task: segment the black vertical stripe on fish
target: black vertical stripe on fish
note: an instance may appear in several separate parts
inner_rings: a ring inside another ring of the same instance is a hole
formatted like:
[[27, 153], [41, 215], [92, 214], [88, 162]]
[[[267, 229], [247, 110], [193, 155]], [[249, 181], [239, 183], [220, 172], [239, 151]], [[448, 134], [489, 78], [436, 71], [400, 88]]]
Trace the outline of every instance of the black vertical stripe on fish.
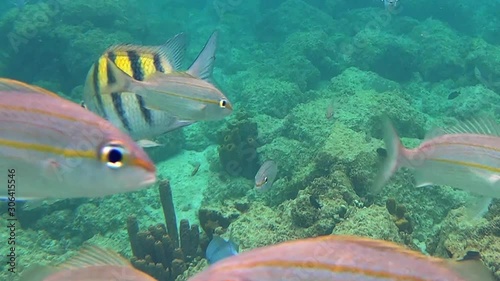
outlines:
[[131, 64], [131, 68], [133, 76], [133, 78], [137, 80], [142, 81], [144, 80], [144, 74], [142, 70], [141, 62], [140, 61], [140, 57], [136, 51], [130, 50], [131, 51], [127, 51], [127, 54]]
[[[116, 83], [116, 78], [113, 74], [109, 66], [107, 64], [106, 70], [108, 79], [107, 83], [109, 84], [107, 85], [111, 85], [115, 83]], [[116, 61], [116, 57], [115, 53], [109, 51], [107, 55], [110, 61], [116, 64], [115, 59]]]
[[146, 108], [144, 100], [142, 96], [136, 95], [137, 100], [143, 117], [149, 126], [152, 126], [153, 124], [152, 115], [150, 110]]
[[113, 104], [116, 111], [122, 123], [126, 130], [130, 132], [132, 131], [130, 125], [130, 124], [125, 114], [125, 111], [123, 107], [121, 93], [111, 93], [112, 99]]
[[154, 64], [156, 71], [158, 71], [164, 73], [165, 70], [164, 69], [161, 62], [161, 58], [159, 54], [157, 53], [155, 53], [154, 56]]
[[99, 69], [99, 61], [97, 61], [94, 65], [93, 71], [92, 75], [93, 81], [94, 94], [97, 101], [98, 110], [102, 113], [102, 117], [106, 119], [108, 119], [107, 114], [104, 108], [103, 102], [101, 96], [100, 90]]

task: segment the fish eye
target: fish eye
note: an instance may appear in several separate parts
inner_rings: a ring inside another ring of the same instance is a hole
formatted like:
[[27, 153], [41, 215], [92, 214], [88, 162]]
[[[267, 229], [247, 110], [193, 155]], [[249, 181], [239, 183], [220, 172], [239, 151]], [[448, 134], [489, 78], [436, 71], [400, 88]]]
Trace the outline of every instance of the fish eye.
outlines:
[[227, 105], [227, 101], [223, 99], [219, 101], [219, 106], [222, 108], [226, 108]]
[[123, 166], [127, 158], [128, 152], [121, 143], [117, 142], [108, 143], [101, 148], [100, 154], [100, 158], [103, 163], [106, 163], [107, 166], [114, 169], [119, 168]]
[[264, 180], [265, 183], [269, 182], [268, 181], [268, 177], [265, 177]]

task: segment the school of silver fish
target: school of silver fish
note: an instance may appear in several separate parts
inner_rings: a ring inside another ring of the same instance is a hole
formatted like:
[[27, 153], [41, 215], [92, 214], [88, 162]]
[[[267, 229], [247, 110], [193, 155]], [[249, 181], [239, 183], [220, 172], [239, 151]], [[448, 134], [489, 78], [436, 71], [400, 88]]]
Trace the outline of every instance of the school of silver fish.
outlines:
[[[182, 33], [176, 35], [160, 46], [116, 45], [107, 49], [90, 68], [84, 86], [83, 103], [79, 105], [39, 87], [8, 79], [0, 79], [0, 168], [16, 170], [17, 179], [16, 198], [23, 199], [98, 197], [143, 189], [156, 183], [156, 167], [142, 148], [161, 145], [149, 140], [162, 134], [200, 121], [221, 120], [233, 112], [233, 105], [212, 80], [218, 34], [216, 30], [210, 37], [196, 59], [186, 71], [180, 70], [186, 49], [186, 36]], [[451, 281], [493, 281], [492, 273], [481, 263], [479, 254], [459, 261], [452, 261], [429, 257], [389, 242], [360, 237], [332, 235], [291, 241], [239, 253], [234, 243], [218, 238], [209, 249], [211, 265], [188, 281], [281, 281], [310, 280], [318, 281], [393, 280], [418, 281], [442, 280]], [[384, 140], [387, 151], [387, 159], [374, 185], [374, 191], [378, 192], [401, 167], [413, 169], [417, 186], [446, 185], [464, 190], [489, 198], [500, 198], [500, 125], [491, 119], [477, 119], [464, 122], [452, 127], [431, 131], [419, 147], [410, 150], [404, 147], [390, 121], [384, 121]], [[152, 277], [132, 267], [129, 262], [115, 252], [95, 247], [87, 247], [69, 261], [57, 266], [33, 266], [22, 274], [21, 281], [108, 280], [154, 281]], [[266, 190], [272, 187], [278, 172], [278, 164], [269, 160], [264, 162], [255, 176], [255, 189]], [[0, 199], [14, 196], [7, 190], [1, 189]], [[398, 1], [384, 1], [385, 7], [396, 8]]]

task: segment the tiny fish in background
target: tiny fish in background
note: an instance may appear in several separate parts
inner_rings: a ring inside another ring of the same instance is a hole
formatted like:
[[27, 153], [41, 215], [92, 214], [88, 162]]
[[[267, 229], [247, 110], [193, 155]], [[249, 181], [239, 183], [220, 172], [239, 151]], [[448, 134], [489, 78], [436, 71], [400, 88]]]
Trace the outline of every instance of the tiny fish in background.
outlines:
[[224, 280], [239, 281], [295, 281], [299, 280], [316, 281], [357, 281], [361, 280], [384, 281], [431, 281], [435, 280], [452, 281], [494, 281], [492, 273], [483, 265], [478, 254], [470, 254], [460, 261], [445, 260], [426, 256], [391, 242], [352, 236], [329, 235], [327, 236], [291, 241], [255, 249], [227, 258], [216, 263], [189, 279], [187, 281], [220, 281]]
[[334, 107], [333, 103], [330, 103], [327, 108], [325, 114], [326, 119], [329, 120], [333, 118], [334, 116]]
[[399, 0], [382, 0], [386, 9], [390, 11], [393, 11], [399, 7], [398, 5]]
[[258, 171], [255, 177], [255, 186], [257, 190], [259, 190], [263, 191], [269, 189], [272, 185], [273, 184], [277, 174], [278, 170], [278, 168], [275, 162], [271, 160], [267, 160], [269, 161], [264, 162]]
[[[15, 169], [16, 184], [15, 199], [71, 198], [84, 197], [98, 197], [137, 190], [148, 187], [156, 181], [156, 169], [154, 164], [143, 150], [127, 135], [107, 121], [77, 104], [62, 98], [48, 90], [10, 79], [0, 79], [0, 161], [0, 169]], [[13, 196], [4, 187], [0, 192], [2, 198]]]
[[206, 250], [206, 257], [209, 264], [213, 264], [223, 259], [233, 256], [237, 255], [239, 250], [239, 246], [230, 239], [228, 240], [216, 235], [214, 235], [208, 246]]
[[136, 142], [139, 146], [140, 146], [144, 148], [149, 148], [153, 147], [164, 146], [163, 144], [160, 144], [154, 141], [149, 140], [145, 139], [143, 139]]
[[191, 173], [191, 176], [195, 176], [199, 170], [199, 169], [201, 165], [201, 163], [197, 162], [196, 163], [192, 163], [193, 167], [193, 169]]
[[460, 91], [455, 91], [451, 92], [448, 96], [448, 100], [452, 100], [456, 98], [461, 94]]
[[456, 126], [432, 131], [427, 135], [425, 140], [418, 148], [408, 149], [403, 146], [395, 130], [389, 120], [385, 120], [384, 131], [384, 140], [387, 151], [387, 159], [375, 186], [375, 191], [379, 190], [396, 171], [403, 167], [413, 168], [417, 186], [440, 185], [446, 185], [468, 191], [489, 198], [500, 198], [500, 126], [493, 120], [471, 120]]
[[136, 269], [125, 259], [118, 254], [110, 250], [100, 248], [93, 246], [85, 246], [78, 254], [62, 264], [55, 266], [42, 266], [38, 265], [29, 267], [26, 271], [21, 274], [20, 281], [93, 281], [124, 280], [131, 281], [155, 281], [157, 280], [141, 271]]

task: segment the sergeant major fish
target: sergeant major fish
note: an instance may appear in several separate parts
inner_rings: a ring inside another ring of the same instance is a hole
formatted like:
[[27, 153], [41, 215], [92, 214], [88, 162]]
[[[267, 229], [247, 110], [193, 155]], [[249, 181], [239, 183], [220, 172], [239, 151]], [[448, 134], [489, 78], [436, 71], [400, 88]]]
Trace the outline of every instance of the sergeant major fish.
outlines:
[[407, 149], [402, 145], [396, 132], [388, 120], [385, 120], [384, 140], [387, 151], [386, 163], [380, 174], [374, 189], [379, 190], [392, 175], [402, 167], [413, 168], [417, 186], [440, 185], [446, 185], [468, 191], [489, 198], [500, 198], [500, 126], [494, 120], [471, 120], [450, 128], [435, 130], [426, 136], [426, 140], [418, 147], [414, 149]]
[[170, 73], [179, 69], [185, 52], [186, 39], [185, 35], [181, 33], [168, 40], [164, 45], [154, 47], [130, 45], [120, 45], [109, 47], [91, 68], [88, 73], [84, 88], [84, 102], [82, 106], [108, 120], [123, 131], [129, 134], [135, 140], [149, 139], [184, 126], [191, 125], [193, 121], [182, 120], [166, 112], [151, 109], [146, 107], [144, 99], [140, 96], [131, 91], [109, 91], [108, 85], [115, 83], [115, 79], [110, 70], [110, 64], [118, 68], [129, 77], [138, 81], [143, 81], [156, 72]]
[[145, 152], [127, 135], [102, 118], [72, 102], [66, 100], [47, 90], [14, 80], [0, 79], [0, 168], [4, 171], [13, 170], [14, 188], [10, 189], [4, 188], [0, 189], [0, 197], [22, 199], [97, 197], [144, 188], [156, 182], [156, 168]]
[[493, 276], [481, 262], [479, 254], [472, 254], [460, 261], [449, 261], [425, 256], [417, 252], [408, 250], [394, 243], [352, 236], [339, 236], [331, 235], [326, 236], [285, 242], [244, 252], [217, 262], [205, 270], [192, 277], [187, 281], [220, 281], [224, 280], [239, 281], [294, 281], [299, 280], [332, 281], [336, 280], [343, 281], [434, 281], [438, 280], [455, 281], [494, 281]]
[[167, 112], [172, 115], [182, 120], [200, 121], [205, 120], [219, 120], [231, 114], [232, 112], [232, 105], [227, 98], [211, 81], [217, 43], [218, 32], [216, 30], [211, 36], [194, 62], [186, 72], [181, 72], [163, 73], [158, 71], [143, 81], [134, 80], [120, 69], [111, 64], [108, 70], [112, 76], [116, 79], [116, 83], [110, 83], [108, 93], [120, 91], [128, 91], [133, 92], [142, 97], [146, 108]]
[[20, 281], [93, 281], [125, 280], [130, 281], [155, 281], [157, 280], [141, 271], [136, 269], [125, 259], [113, 251], [93, 246], [85, 246], [78, 254], [67, 261], [57, 266], [42, 266], [38, 265], [30, 267], [21, 274]]

